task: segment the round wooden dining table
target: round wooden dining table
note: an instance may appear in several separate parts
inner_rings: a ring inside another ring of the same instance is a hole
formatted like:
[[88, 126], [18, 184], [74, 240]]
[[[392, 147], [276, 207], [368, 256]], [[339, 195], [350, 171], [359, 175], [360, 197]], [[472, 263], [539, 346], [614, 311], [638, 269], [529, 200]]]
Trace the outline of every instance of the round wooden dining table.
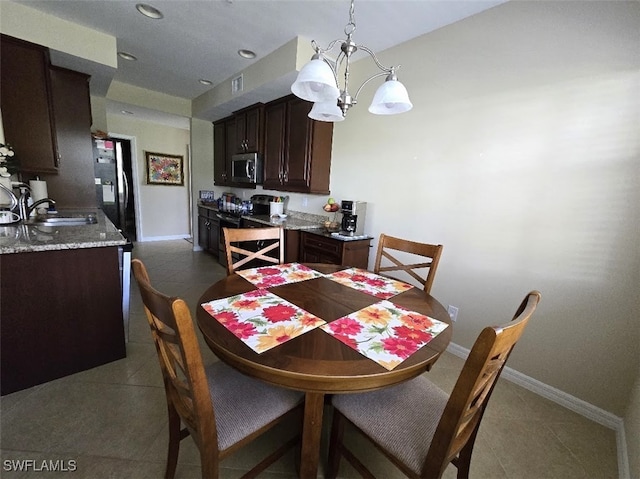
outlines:
[[[201, 296], [196, 316], [198, 325], [208, 346], [219, 359], [243, 373], [272, 384], [305, 392], [305, 400], [300, 465], [300, 478], [316, 478], [320, 456], [323, 410], [326, 394], [355, 393], [388, 387], [413, 378], [430, 369], [449, 344], [453, 328], [448, 327], [429, 342], [390, 371], [318, 328], [261, 353], [255, 352], [201, 307], [203, 303], [247, 292], [257, 288], [238, 274], [232, 274], [212, 285]], [[378, 302], [380, 299], [324, 277], [286, 284], [270, 288], [269, 291], [328, 322], [335, 320]], [[419, 288], [415, 287], [389, 298], [389, 301], [413, 311], [426, 315], [451, 325], [450, 317], [444, 307], [434, 298]], [[329, 274], [345, 268], [344, 266], [324, 264], [305, 264], [320, 273]]]

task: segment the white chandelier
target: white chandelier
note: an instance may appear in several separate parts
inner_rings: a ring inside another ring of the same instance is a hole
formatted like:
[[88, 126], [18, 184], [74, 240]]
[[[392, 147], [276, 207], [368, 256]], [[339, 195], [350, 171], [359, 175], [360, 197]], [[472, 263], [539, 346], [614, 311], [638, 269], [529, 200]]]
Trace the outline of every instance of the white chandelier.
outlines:
[[[354, 0], [350, 2], [349, 21], [345, 27], [344, 31], [347, 37], [344, 41], [338, 39], [331, 42], [326, 49], [321, 49], [313, 39], [312, 46], [315, 52], [310, 61], [299, 72], [296, 81], [291, 85], [291, 90], [297, 97], [314, 103], [308, 116], [315, 120], [331, 122], [343, 121], [349, 108], [357, 104], [357, 99], [360, 92], [365, 85], [375, 78], [386, 75], [385, 82], [378, 88], [368, 109], [372, 113], [380, 115], [391, 115], [409, 111], [413, 106], [409, 99], [407, 90], [398, 80], [395, 72], [398, 67], [386, 67], [381, 65], [373, 51], [363, 45], [358, 45], [353, 41], [352, 36], [356, 29], [354, 14]], [[354, 96], [350, 94], [348, 88], [351, 56], [359, 49], [368, 53], [381, 71], [371, 76], [359, 87]], [[341, 49], [334, 66], [323, 54], [332, 50], [340, 41]], [[344, 88], [340, 90], [338, 74], [344, 62]]]

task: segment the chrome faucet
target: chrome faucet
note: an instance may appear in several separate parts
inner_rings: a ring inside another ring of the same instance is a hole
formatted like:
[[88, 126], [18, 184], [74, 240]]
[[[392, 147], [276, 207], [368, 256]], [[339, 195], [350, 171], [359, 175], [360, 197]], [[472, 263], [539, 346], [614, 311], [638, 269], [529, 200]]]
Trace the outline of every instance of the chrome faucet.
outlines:
[[52, 199], [47, 197], [48, 198], [43, 198], [34, 202], [32, 205], [28, 205], [26, 209], [27, 218], [30, 216], [31, 212], [35, 209], [40, 205], [44, 203], [49, 203], [49, 207], [51, 208], [53, 206], [55, 210], [56, 201]]
[[18, 201], [18, 205], [20, 218], [24, 221], [28, 220], [30, 216], [32, 211], [40, 205], [44, 203], [48, 203], [55, 207], [56, 203], [53, 199], [49, 198], [45, 198], [35, 201], [32, 205], [28, 205], [28, 199], [30, 196], [30, 191], [26, 184], [22, 184], [21, 187], [25, 188]]

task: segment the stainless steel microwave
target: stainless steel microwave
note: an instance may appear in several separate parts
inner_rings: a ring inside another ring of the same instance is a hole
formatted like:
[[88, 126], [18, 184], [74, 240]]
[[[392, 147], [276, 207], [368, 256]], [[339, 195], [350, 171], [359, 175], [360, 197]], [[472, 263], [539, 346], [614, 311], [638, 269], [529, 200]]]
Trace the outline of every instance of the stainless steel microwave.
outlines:
[[257, 153], [245, 153], [241, 154], [232, 155], [231, 169], [232, 182], [236, 183], [257, 184], [261, 184], [263, 181], [263, 167], [262, 160]]

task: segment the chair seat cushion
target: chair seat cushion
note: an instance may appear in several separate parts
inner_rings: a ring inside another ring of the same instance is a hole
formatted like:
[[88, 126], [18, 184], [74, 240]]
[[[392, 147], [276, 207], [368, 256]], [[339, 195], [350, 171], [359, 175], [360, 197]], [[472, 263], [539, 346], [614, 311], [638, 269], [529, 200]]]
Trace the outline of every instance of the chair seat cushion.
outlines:
[[335, 395], [332, 400], [334, 407], [361, 429], [364, 433], [419, 474], [441, 416], [448, 400], [448, 395], [422, 375], [412, 380], [393, 387], [366, 393]]
[[245, 375], [233, 369], [222, 362], [218, 361], [205, 368], [215, 413], [218, 437], [218, 446], [220, 450], [224, 450], [295, 407], [303, 400], [303, 393], [273, 386]]

